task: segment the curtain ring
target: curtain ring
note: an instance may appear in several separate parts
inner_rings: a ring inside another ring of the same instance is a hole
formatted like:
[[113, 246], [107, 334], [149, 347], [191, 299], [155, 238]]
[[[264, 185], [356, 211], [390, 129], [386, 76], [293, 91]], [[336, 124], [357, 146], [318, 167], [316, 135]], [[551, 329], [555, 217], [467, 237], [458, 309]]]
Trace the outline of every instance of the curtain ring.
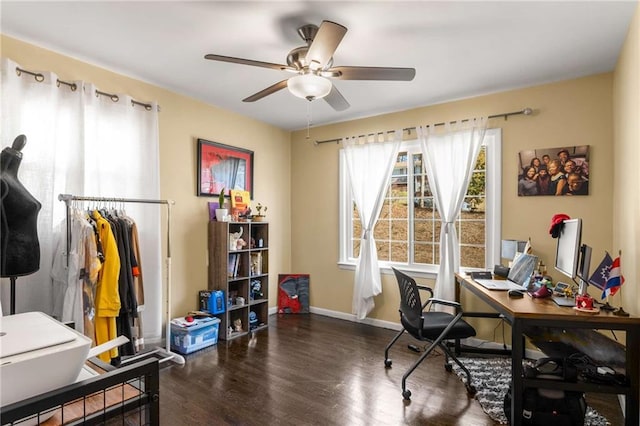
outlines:
[[35, 80], [38, 82], [42, 82], [46, 79], [42, 73], [36, 73], [21, 69], [18, 67], [16, 67], [16, 72], [17, 76], [22, 76], [20, 75], [24, 72], [30, 75], [33, 75]]
[[119, 97], [115, 94], [112, 94], [110, 97], [110, 98], [113, 102], [117, 102], [119, 101]]

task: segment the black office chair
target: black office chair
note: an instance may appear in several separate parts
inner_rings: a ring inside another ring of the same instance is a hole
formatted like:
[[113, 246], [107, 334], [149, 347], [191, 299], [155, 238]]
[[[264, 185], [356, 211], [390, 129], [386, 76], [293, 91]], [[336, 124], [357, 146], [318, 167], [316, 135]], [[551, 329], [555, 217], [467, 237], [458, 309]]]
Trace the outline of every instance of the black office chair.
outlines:
[[[406, 381], [408, 377], [417, 367], [432, 351], [436, 346], [441, 348], [445, 355], [445, 369], [451, 373], [452, 369], [449, 358], [453, 359], [466, 374], [467, 378], [466, 388], [469, 395], [474, 395], [476, 391], [475, 387], [471, 384], [471, 376], [469, 371], [456, 357], [447, 346], [445, 340], [469, 338], [476, 335], [475, 329], [462, 319], [462, 309], [460, 303], [433, 298], [433, 291], [428, 287], [417, 285], [414, 279], [392, 267], [396, 276], [400, 293], [400, 317], [403, 328], [391, 341], [385, 349], [385, 367], [390, 368], [392, 363], [388, 356], [389, 349], [400, 337], [406, 331], [416, 339], [423, 341], [430, 342], [429, 346], [415, 363], [407, 370], [402, 379], [402, 394], [405, 400], [409, 400], [412, 392], [406, 388]], [[456, 308], [456, 315], [444, 312], [438, 312], [429, 310], [436, 304], [450, 306]], [[429, 299], [422, 305], [419, 290], [424, 290], [430, 293]]]

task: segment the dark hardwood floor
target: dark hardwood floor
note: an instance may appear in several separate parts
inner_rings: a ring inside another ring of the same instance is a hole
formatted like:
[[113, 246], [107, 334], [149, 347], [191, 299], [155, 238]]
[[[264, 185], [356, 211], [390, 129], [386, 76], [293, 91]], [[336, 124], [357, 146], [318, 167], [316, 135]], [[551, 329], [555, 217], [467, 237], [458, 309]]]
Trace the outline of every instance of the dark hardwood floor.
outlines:
[[[401, 376], [419, 355], [407, 349], [407, 343], [416, 343], [406, 334], [395, 344], [390, 353], [394, 365], [389, 370], [384, 367], [384, 349], [395, 331], [312, 314], [306, 315], [277, 315], [270, 318], [268, 330], [228, 342], [220, 341], [215, 345], [187, 356], [185, 366], [172, 365], [162, 368], [160, 374], [160, 411], [161, 425], [447, 425], [495, 425], [475, 400], [468, 397], [464, 386], [454, 373], [445, 372], [443, 355], [435, 354], [426, 359], [408, 379], [407, 386], [412, 392], [411, 402], [404, 402], [401, 393]], [[612, 396], [590, 403], [610, 420], [612, 425], [623, 424], [620, 410]]]

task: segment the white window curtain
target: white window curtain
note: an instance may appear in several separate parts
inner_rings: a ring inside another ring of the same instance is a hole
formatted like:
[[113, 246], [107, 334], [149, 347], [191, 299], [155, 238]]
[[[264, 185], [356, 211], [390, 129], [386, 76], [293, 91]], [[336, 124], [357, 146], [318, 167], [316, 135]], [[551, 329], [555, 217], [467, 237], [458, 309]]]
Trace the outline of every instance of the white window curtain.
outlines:
[[442, 126], [433, 126], [417, 127], [418, 136], [425, 161], [425, 165], [431, 190], [434, 195], [436, 207], [441, 217], [442, 222], [440, 240], [440, 257], [439, 268], [435, 288], [435, 297], [454, 301], [455, 293], [454, 274], [460, 270], [460, 256], [455, 221], [460, 211], [476, 160], [483, 141], [487, 123], [487, 117], [482, 117], [462, 122], [448, 123]]
[[[76, 89], [57, 83], [58, 77], [54, 73], [38, 71], [45, 77], [41, 83], [28, 74], [17, 75], [16, 69], [22, 67], [8, 59], [2, 58], [1, 133], [2, 148], [10, 146], [16, 136], [23, 134], [28, 137], [18, 175], [21, 182], [42, 205], [38, 218], [38, 235], [41, 253], [40, 268], [36, 273], [18, 278], [16, 285], [16, 312], [39, 311], [52, 313], [52, 294], [50, 274], [55, 240], [54, 229], [65, 219], [65, 204], [56, 198], [62, 193], [98, 197], [159, 199], [159, 141], [157, 105], [152, 103], [150, 111], [141, 106], [132, 104], [130, 97], [118, 94], [118, 102], [107, 96], [96, 96], [96, 88], [90, 83], [75, 80]], [[160, 210], [157, 205], [128, 204], [117, 208], [124, 208], [137, 222], [140, 239], [145, 288], [144, 335], [151, 340], [162, 334], [162, 282]], [[9, 312], [9, 286], [3, 277], [2, 293], [3, 313]]]
[[373, 231], [383, 204], [388, 183], [395, 164], [402, 137], [402, 130], [396, 130], [392, 141], [381, 142], [376, 140], [368, 141], [364, 138], [344, 138], [342, 141], [353, 198], [358, 211], [363, 231], [360, 242], [360, 251], [355, 272], [352, 312], [361, 320], [365, 318], [375, 306], [374, 297], [382, 292], [377, 252]]

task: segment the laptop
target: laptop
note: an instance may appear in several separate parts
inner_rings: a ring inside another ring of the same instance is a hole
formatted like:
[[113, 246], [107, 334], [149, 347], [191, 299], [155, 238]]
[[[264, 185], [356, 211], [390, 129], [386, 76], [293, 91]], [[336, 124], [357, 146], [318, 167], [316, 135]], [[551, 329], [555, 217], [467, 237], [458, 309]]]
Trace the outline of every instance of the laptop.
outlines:
[[484, 279], [479, 279], [473, 280], [485, 288], [491, 290], [505, 291], [514, 290], [526, 291], [533, 273], [538, 262], [538, 257], [533, 255], [525, 254], [520, 254], [511, 267], [506, 280]]

